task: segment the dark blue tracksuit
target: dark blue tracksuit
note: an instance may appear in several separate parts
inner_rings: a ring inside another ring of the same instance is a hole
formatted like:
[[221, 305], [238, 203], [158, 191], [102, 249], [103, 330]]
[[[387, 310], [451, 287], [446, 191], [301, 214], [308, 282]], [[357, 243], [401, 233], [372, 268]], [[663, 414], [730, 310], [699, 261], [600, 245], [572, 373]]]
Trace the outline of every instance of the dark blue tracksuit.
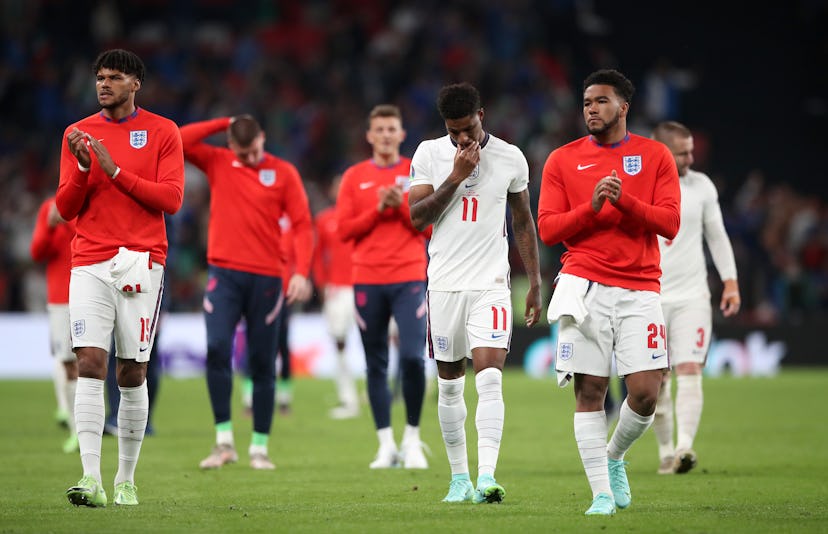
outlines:
[[231, 400], [233, 379], [232, 362], [233, 339], [237, 323], [244, 316], [246, 324], [246, 332], [248, 367], [253, 386], [253, 431], [269, 435], [274, 411], [275, 377], [275, 362], [280, 309], [283, 304], [281, 295], [282, 283], [281, 277], [266, 276], [209, 265], [209, 277], [205, 294], [204, 312], [207, 334], [207, 383], [216, 424], [231, 420]]
[[419, 426], [425, 388], [424, 355], [426, 331], [425, 281], [388, 284], [354, 284], [354, 292], [360, 330], [366, 359], [367, 373], [367, 389], [376, 428], [381, 429], [391, 426], [391, 408], [392, 396], [388, 381], [388, 327], [390, 319], [393, 315], [399, 329], [399, 350], [403, 397], [406, 407], [407, 423], [412, 426]]

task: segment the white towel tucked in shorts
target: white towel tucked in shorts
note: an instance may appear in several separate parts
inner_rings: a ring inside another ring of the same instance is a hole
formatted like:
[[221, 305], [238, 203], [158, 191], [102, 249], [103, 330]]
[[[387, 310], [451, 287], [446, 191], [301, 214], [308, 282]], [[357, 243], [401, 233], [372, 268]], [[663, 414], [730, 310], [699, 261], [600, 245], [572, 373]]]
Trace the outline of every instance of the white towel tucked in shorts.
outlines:
[[141, 252], [129, 250], [124, 247], [120, 247], [117, 255], [112, 258], [109, 269], [112, 277], [112, 283], [115, 288], [125, 293], [147, 293], [151, 291], [152, 287], [150, 276], [150, 270], [151, 266], [149, 252]]

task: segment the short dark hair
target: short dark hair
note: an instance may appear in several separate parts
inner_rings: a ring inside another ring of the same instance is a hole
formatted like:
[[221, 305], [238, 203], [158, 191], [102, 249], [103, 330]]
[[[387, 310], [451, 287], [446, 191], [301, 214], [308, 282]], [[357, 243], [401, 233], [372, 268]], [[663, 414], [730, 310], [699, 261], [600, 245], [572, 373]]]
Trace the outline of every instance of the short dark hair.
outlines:
[[228, 135], [232, 141], [236, 143], [241, 147], [248, 147], [262, 131], [258, 122], [250, 115], [245, 114], [237, 116], [230, 125], [228, 129]]
[[656, 125], [652, 133], [652, 137], [656, 140], [663, 142], [667, 141], [668, 138], [673, 136], [685, 139], [693, 136], [691, 130], [681, 123], [674, 121], [665, 121]]
[[445, 86], [440, 90], [437, 100], [437, 107], [441, 117], [445, 120], [453, 120], [463, 118], [474, 114], [481, 109], [481, 100], [479, 92], [474, 86], [467, 82], [464, 82]]
[[396, 105], [390, 104], [381, 104], [374, 106], [369, 114], [369, 124], [371, 119], [378, 117], [394, 117], [402, 120], [402, 115], [400, 109]]
[[113, 49], [101, 52], [96, 59], [93, 66], [93, 71], [96, 75], [101, 68], [105, 68], [119, 71], [129, 75], [134, 75], [139, 81], [143, 82], [145, 73], [145, 67], [140, 57], [132, 52], [122, 49]]
[[583, 87], [584, 92], [589, 86], [596, 85], [608, 85], [613, 87], [617, 95], [627, 102], [630, 102], [635, 91], [635, 88], [631, 81], [618, 71], [613, 69], [604, 69], [593, 72], [584, 80]]

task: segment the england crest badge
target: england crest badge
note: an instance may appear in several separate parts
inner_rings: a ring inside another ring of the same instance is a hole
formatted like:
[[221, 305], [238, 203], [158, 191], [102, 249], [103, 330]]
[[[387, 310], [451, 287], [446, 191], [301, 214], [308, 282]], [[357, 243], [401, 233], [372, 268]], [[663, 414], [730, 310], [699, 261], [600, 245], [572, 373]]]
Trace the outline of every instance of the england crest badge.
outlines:
[[72, 324], [72, 333], [74, 337], [82, 337], [85, 333], [85, 322], [84, 318], [79, 320], [75, 320]]
[[642, 167], [642, 160], [641, 155], [635, 155], [631, 156], [623, 156], [623, 168], [625, 173], [629, 175], [636, 175], [641, 171]]
[[148, 137], [147, 130], [130, 130], [130, 146], [136, 149], [140, 149], [146, 146]]
[[273, 169], [261, 169], [259, 172], [259, 177], [260, 183], [266, 187], [272, 187], [276, 182], [276, 171]]
[[395, 179], [395, 184], [400, 187], [404, 193], [408, 192], [410, 188], [410, 180], [409, 176], [405, 175], [398, 175]]
[[444, 336], [435, 336], [434, 339], [437, 350], [441, 352], [447, 352], [449, 348], [449, 341], [448, 337]]

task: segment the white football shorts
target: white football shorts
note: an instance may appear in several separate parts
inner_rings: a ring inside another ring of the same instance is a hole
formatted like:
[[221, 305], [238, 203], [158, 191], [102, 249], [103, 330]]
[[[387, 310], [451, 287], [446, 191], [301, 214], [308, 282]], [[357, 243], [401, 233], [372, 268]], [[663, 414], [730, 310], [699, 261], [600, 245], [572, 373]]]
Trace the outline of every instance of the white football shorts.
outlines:
[[355, 318], [354, 295], [353, 286], [327, 284], [324, 290], [323, 315], [326, 321], [329, 334], [336, 339], [344, 340], [355, 323]]
[[642, 371], [667, 368], [669, 364], [667, 352], [665, 325], [658, 292], [631, 290], [592, 282], [584, 299], [588, 314], [579, 325], [570, 315], [560, 317], [556, 361], [556, 370], [562, 373], [610, 377], [613, 357], [615, 356], [618, 375], [623, 376]]
[[704, 365], [706, 360], [709, 347], [712, 328], [712, 307], [708, 299], [696, 299], [689, 301], [677, 302], [667, 304], [663, 303], [662, 307], [667, 327], [668, 350], [672, 367], [682, 363], [698, 363]]
[[449, 292], [439, 291], [427, 291], [428, 311], [428, 338], [429, 352], [437, 361], [452, 362], [472, 357], [472, 349], [480, 347], [488, 347], [509, 349], [512, 332], [512, 313], [511, 294], [508, 288], [490, 290]]
[[50, 344], [51, 356], [61, 362], [71, 362], [76, 360], [76, 356], [72, 350], [72, 341], [70, 331], [70, 317], [68, 304], [47, 304], [47, 308], [49, 324]]
[[72, 268], [70, 279], [69, 306], [72, 342], [73, 347], [96, 347], [109, 351], [114, 332], [116, 356], [123, 359], [133, 359], [139, 362], [148, 362], [154, 341], [162, 293], [164, 270], [161, 264], [153, 263], [150, 272], [152, 289], [145, 293], [126, 293], [116, 289], [110, 271], [110, 260], [96, 264]]

